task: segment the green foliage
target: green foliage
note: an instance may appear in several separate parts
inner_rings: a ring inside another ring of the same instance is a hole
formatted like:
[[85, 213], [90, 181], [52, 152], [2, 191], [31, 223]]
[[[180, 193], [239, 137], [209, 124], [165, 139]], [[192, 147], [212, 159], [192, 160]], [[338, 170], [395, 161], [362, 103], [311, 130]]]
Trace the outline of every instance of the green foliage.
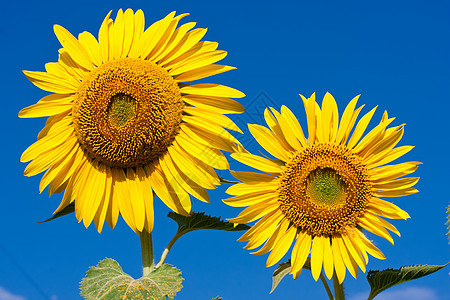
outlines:
[[51, 217], [43, 221], [37, 222], [39, 223], [43, 223], [48, 222], [63, 216], [74, 212], [75, 210], [75, 202], [71, 202], [71, 203], [64, 208], [64, 209], [59, 212], [55, 214]]
[[222, 298], [218, 296], [212, 299], [213, 300], [222, 300]]
[[[273, 292], [284, 277], [290, 273], [291, 269], [291, 260], [289, 259], [288, 261], [280, 264], [274, 272], [272, 278], [272, 288], [270, 292], [271, 293]], [[308, 257], [303, 267], [303, 269], [311, 270], [310, 259], [309, 257]]]
[[448, 234], [449, 242], [450, 245], [450, 204], [447, 208], [447, 221], [446, 223], [448, 231], [447, 236]]
[[105, 300], [122, 299], [126, 300], [137, 299], [160, 300], [173, 299], [178, 291], [182, 288], [182, 284], [183, 279], [179, 270], [168, 264], [164, 264], [159, 268], [154, 270], [147, 276], [138, 279], [134, 279], [123, 271], [117, 261], [107, 258], [98, 263], [96, 267], [90, 267], [80, 285], [81, 290], [80, 295], [87, 300]]
[[442, 266], [434, 265], [421, 265], [405, 266], [398, 269], [387, 269], [380, 271], [376, 270], [372, 270], [368, 271], [367, 278], [370, 285], [371, 289], [368, 299], [369, 300], [373, 299], [377, 295], [383, 291], [395, 285], [399, 284], [419, 278], [424, 276], [429, 275], [445, 267], [447, 264]]
[[178, 234], [183, 234], [192, 231], [202, 229], [209, 229], [229, 231], [237, 231], [248, 230], [250, 227], [244, 224], [240, 224], [235, 227], [234, 224], [227, 221], [224, 221], [217, 217], [206, 215], [202, 212], [203, 213], [194, 213], [188, 217], [177, 214], [173, 212], [169, 212], [168, 217], [174, 220], [178, 225]]

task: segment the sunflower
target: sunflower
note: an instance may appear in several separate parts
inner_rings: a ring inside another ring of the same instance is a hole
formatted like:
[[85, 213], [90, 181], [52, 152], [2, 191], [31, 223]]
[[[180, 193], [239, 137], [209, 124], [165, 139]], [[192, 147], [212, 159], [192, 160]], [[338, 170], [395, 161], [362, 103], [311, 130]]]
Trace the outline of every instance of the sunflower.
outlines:
[[253, 249], [265, 244], [253, 254], [261, 255], [271, 251], [267, 261], [267, 267], [276, 264], [287, 252], [294, 243], [291, 258], [291, 274], [297, 279], [310, 253], [312, 275], [317, 281], [323, 269], [329, 279], [335, 274], [341, 284], [344, 280], [347, 268], [355, 279], [358, 273], [358, 267], [365, 272], [369, 254], [379, 259], [385, 259], [384, 254], [363, 234], [363, 229], [388, 240], [393, 244], [393, 240], [388, 230], [400, 235], [397, 229], [384, 219], [407, 219], [410, 215], [393, 204], [379, 198], [409, 195], [418, 192], [412, 186], [418, 181], [417, 177], [400, 178], [415, 171], [420, 163], [414, 162], [386, 165], [411, 150], [412, 146], [395, 147], [403, 135], [404, 125], [387, 128], [394, 119], [384, 113], [380, 123], [363, 137], [365, 131], [375, 111], [376, 107], [362, 117], [354, 127], [357, 118], [363, 106], [355, 109], [358, 97], [354, 98], [345, 109], [339, 123], [338, 107], [334, 99], [328, 92], [324, 97], [321, 109], [316, 102], [314, 93], [308, 100], [301, 95], [306, 112], [309, 137], [307, 139], [295, 115], [284, 105], [279, 112], [272, 108], [265, 110], [265, 119], [269, 128], [249, 123], [249, 130], [261, 146], [277, 159], [265, 158], [241, 151], [231, 155], [235, 160], [266, 173], [243, 172], [231, 172], [241, 182], [227, 189], [227, 193], [235, 196], [222, 201], [231, 206], [246, 207], [238, 216], [230, 221], [236, 223], [247, 223], [260, 219], [239, 240], [249, 242], [244, 248]]
[[105, 219], [113, 229], [120, 215], [135, 232], [152, 231], [154, 219], [153, 212], [153, 198], [155, 193], [171, 210], [183, 215], [191, 214], [190, 194], [203, 202], [210, 202], [206, 190], [215, 188], [220, 182], [213, 168], [226, 169], [229, 165], [221, 150], [232, 151], [239, 142], [224, 128], [241, 131], [224, 113], [242, 113], [243, 107], [232, 98], [244, 97], [243, 93], [232, 88], [216, 84], [186, 84], [192, 81], [234, 69], [229, 66], [213, 64], [226, 56], [227, 52], [217, 50], [217, 42], [201, 41], [207, 29], [193, 29], [196, 24], [192, 22], [178, 26], [179, 21], [188, 14], [176, 16], [174, 11], [144, 30], [144, 13], [140, 10], [134, 12], [130, 8], [124, 12], [120, 9], [114, 22], [107, 14], [99, 30], [98, 40], [89, 32], [81, 32], [77, 39], [61, 26], [55, 24], [54, 31], [61, 45], [58, 62], [45, 64], [46, 72], [23, 72], [34, 85], [53, 94], [44, 97], [35, 104], [21, 110], [19, 116], [23, 118], [48, 117], [45, 126], [38, 135], [38, 140], [24, 151], [21, 162], [31, 161], [25, 169], [25, 176], [32, 176], [47, 170], [40, 181], [40, 192], [48, 186], [49, 195], [64, 191], [63, 199], [54, 213], [59, 212], [75, 200], [75, 217], [87, 227], [94, 221], [97, 230], [101, 233]]

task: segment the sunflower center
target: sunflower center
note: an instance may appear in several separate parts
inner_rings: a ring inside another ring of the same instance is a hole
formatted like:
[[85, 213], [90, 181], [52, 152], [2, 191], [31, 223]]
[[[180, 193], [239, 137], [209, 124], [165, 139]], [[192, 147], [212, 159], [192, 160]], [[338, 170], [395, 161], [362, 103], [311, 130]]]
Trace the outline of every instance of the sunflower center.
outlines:
[[280, 209], [295, 226], [313, 236], [327, 236], [345, 233], [347, 228], [356, 226], [358, 219], [364, 215], [367, 204], [372, 196], [370, 183], [366, 168], [361, 158], [343, 146], [324, 144], [317, 144], [295, 154], [286, 165], [280, 178], [279, 193]]
[[82, 82], [75, 96], [75, 103], [72, 113], [76, 136], [82, 148], [91, 158], [96, 159], [111, 167], [120, 167], [125, 168], [146, 165], [164, 154], [175, 138], [179, 131], [181, 122], [183, 104], [179, 87], [172, 77], [162, 68], [152, 62], [140, 59], [124, 58], [109, 62], [98, 67]]
[[111, 101], [110, 105], [108, 109], [108, 115], [110, 123], [114, 126], [120, 127], [126, 125], [130, 121], [136, 116], [136, 100], [130, 96], [120, 93], [111, 97]]
[[332, 206], [341, 203], [345, 200], [346, 196], [346, 184], [336, 172], [335, 170], [330, 168], [326, 168], [322, 169], [318, 168], [309, 174], [306, 180], [306, 192], [310, 197], [311, 201], [317, 204], [320, 204]]

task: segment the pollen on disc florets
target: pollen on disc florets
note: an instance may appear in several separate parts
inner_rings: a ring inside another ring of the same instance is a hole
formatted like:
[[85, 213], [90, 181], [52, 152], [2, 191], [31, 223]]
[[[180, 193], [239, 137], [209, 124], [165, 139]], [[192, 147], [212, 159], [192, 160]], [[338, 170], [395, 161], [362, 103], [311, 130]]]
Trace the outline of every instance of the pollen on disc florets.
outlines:
[[371, 197], [371, 186], [366, 166], [362, 163], [362, 159], [343, 146], [324, 144], [317, 144], [295, 153], [287, 163], [281, 176], [278, 191], [281, 210], [290, 221], [300, 230], [304, 231], [313, 236], [329, 236], [343, 233], [350, 227], [355, 227], [359, 218], [364, 215], [366, 207]]
[[179, 131], [182, 117], [182, 110], [183, 104], [179, 87], [172, 77], [162, 68], [150, 61], [128, 58], [124, 58], [111, 61], [100, 66], [90, 73], [81, 84], [75, 96], [75, 103], [72, 112], [76, 135], [80, 144], [88, 155], [111, 167], [134, 167], [147, 164], [165, 153]]

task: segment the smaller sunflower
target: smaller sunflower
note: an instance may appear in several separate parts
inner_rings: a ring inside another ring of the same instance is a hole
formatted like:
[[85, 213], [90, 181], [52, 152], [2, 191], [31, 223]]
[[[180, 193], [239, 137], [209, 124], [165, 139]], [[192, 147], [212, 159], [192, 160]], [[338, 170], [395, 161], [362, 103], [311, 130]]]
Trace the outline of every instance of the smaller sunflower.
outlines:
[[396, 147], [404, 132], [404, 125], [388, 127], [394, 119], [385, 112], [379, 124], [365, 135], [364, 134], [376, 108], [364, 115], [354, 127], [358, 116], [363, 106], [356, 108], [358, 97], [351, 100], [344, 111], [340, 121], [336, 101], [328, 92], [324, 97], [321, 109], [316, 102], [314, 93], [309, 100], [302, 96], [307, 118], [309, 136], [307, 139], [295, 115], [284, 105], [281, 109], [281, 113], [272, 108], [265, 110], [265, 119], [269, 128], [249, 123], [249, 130], [261, 146], [278, 159], [268, 159], [242, 151], [231, 155], [235, 160], [266, 173], [242, 172], [231, 172], [241, 182], [231, 187], [226, 192], [235, 196], [222, 201], [231, 206], [246, 207], [236, 218], [228, 220], [234, 223], [248, 223], [260, 219], [238, 241], [248, 241], [245, 249], [254, 249], [263, 245], [255, 254], [259, 255], [271, 252], [267, 261], [267, 267], [274, 265], [293, 247], [291, 257], [291, 273], [296, 279], [310, 254], [312, 274], [317, 281], [323, 269], [330, 280], [335, 273], [340, 283], [344, 280], [347, 268], [355, 279], [358, 273], [358, 267], [365, 272], [369, 254], [383, 260], [385, 255], [363, 234], [363, 229], [394, 243], [388, 230], [400, 235], [399, 231], [385, 219], [406, 219], [410, 216], [394, 204], [378, 197], [395, 197], [413, 194], [418, 191], [411, 187], [417, 183], [419, 177], [403, 177], [417, 170], [418, 161], [387, 165], [411, 150], [412, 146]]

